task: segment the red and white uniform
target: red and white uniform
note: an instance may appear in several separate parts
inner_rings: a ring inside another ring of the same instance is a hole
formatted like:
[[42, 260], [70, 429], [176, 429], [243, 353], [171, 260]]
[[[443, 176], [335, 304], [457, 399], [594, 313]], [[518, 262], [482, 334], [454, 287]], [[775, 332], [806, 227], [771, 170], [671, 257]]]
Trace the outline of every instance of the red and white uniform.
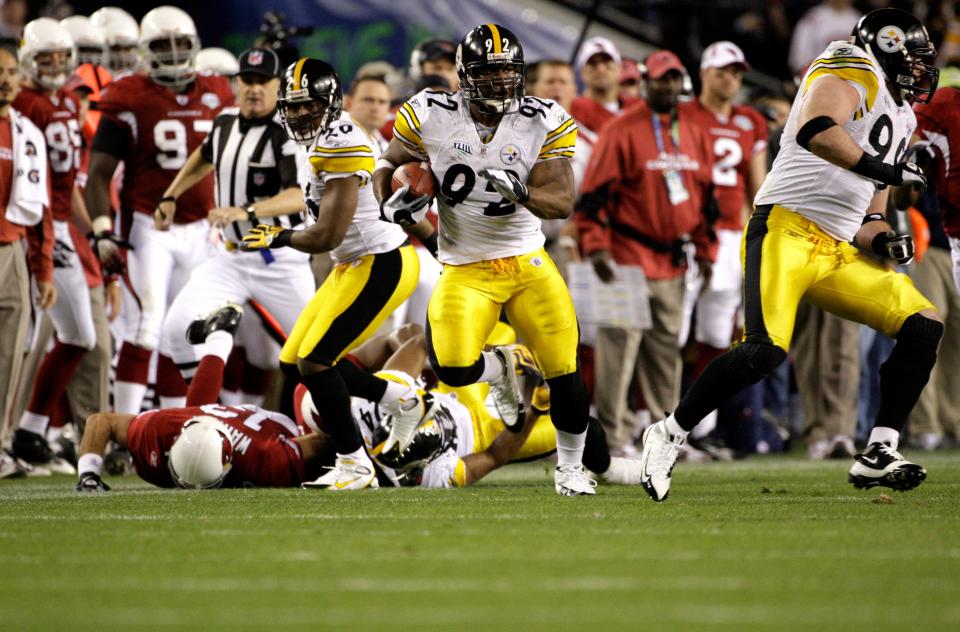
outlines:
[[942, 87], [937, 90], [929, 104], [914, 106], [917, 119], [917, 133], [921, 139], [931, 142], [937, 153], [935, 184], [944, 230], [949, 239], [952, 253], [955, 284], [960, 290], [960, 163], [957, 158], [960, 154], [960, 88], [950, 87]]
[[54, 248], [54, 282], [59, 298], [49, 312], [60, 342], [89, 350], [95, 346], [96, 336], [88, 286], [84, 274], [83, 266], [77, 252], [80, 247], [71, 234], [72, 198], [79, 167], [82, 143], [78, 103], [69, 91], [61, 89], [49, 95], [32, 87], [22, 87], [12, 106], [29, 118], [43, 132], [47, 147], [51, 193], [50, 197], [55, 241]]
[[[209, 228], [205, 216], [214, 205], [212, 174], [178, 198], [174, 227], [164, 233], [153, 228], [153, 213], [164, 192], [191, 153], [201, 144], [221, 108], [232, 104], [233, 98], [228, 81], [220, 77], [199, 74], [182, 95], [155, 83], [146, 76], [131, 74], [115, 80], [103, 91], [98, 107], [104, 118], [119, 126], [126, 136], [124, 156], [116, 156], [124, 161], [125, 169], [121, 197], [121, 231], [135, 248], [128, 253], [128, 276], [138, 309], [125, 336], [126, 340], [144, 349], [156, 349], [166, 308], [189, 277], [191, 270], [213, 252], [208, 241]], [[100, 138], [105, 128], [102, 121], [92, 148], [95, 152], [105, 150]]]
[[280, 413], [265, 410], [252, 406], [223, 406], [211, 404], [204, 406], [147, 411], [136, 416], [127, 429], [127, 445], [137, 474], [146, 481], [159, 487], [171, 488], [175, 486], [170, 474], [168, 462], [169, 451], [181, 432], [183, 424], [191, 418], [200, 415], [213, 415], [227, 428], [233, 450], [232, 466], [221, 487], [298, 487], [305, 477], [302, 453], [294, 438], [303, 435], [296, 423]]
[[688, 272], [688, 285], [685, 297], [685, 314], [681, 337], [681, 345], [687, 341], [692, 313], [695, 305], [698, 313], [694, 340], [718, 349], [729, 347], [742, 292], [742, 272], [740, 260], [740, 247], [747, 207], [753, 201], [746, 198], [752, 158], [766, 149], [768, 138], [767, 124], [762, 115], [750, 106], [734, 105], [729, 116], [722, 116], [704, 107], [698, 99], [680, 106], [683, 113], [705, 132], [713, 154], [712, 181], [720, 215], [714, 226], [718, 240], [718, 252], [709, 287], [701, 293], [702, 280], [696, 267], [691, 266]]

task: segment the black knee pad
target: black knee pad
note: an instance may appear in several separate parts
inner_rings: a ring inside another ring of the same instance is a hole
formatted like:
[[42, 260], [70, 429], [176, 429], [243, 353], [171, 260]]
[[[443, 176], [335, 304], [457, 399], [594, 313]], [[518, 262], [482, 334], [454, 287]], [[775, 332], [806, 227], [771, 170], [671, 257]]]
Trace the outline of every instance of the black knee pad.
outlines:
[[784, 361], [787, 355], [785, 351], [774, 345], [747, 341], [738, 345], [730, 351], [731, 358], [734, 362], [734, 367], [739, 370], [749, 371], [757, 381], [766, 377]]
[[471, 366], [467, 367], [445, 367], [434, 364], [433, 369], [435, 374], [440, 381], [450, 386], [457, 387], [470, 385], [477, 382], [482, 374], [483, 370], [483, 360], [481, 358]]
[[898, 343], [906, 343], [912, 346], [928, 347], [936, 349], [944, 332], [944, 323], [925, 317], [917, 312], [906, 319], [896, 336]]
[[551, 398], [551, 417], [555, 427], [559, 430], [575, 434], [583, 432], [588, 419], [590, 402], [588, 396], [579, 367], [575, 372], [552, 378], [546, 380], [550, 388]]

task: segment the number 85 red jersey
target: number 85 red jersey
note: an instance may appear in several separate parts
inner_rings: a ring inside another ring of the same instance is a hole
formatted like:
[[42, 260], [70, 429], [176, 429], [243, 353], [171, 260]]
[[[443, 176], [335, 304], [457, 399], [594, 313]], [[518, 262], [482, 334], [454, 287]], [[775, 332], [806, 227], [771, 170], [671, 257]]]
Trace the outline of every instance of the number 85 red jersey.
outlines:
[[[114, 81], [104, 91], [97, 107], [110, 122], [105, 126], [102, 120], [93, 144], [93, 151], [104, 151], [124, 161], [125, 167], [121, 197], [121, 207], [124, 213], [139, 212], [152, 215], [165, 190], [189, 156], [203, 141], [212, 128], [213, 120], [222, 108], [233, 104], [234, 98], [228, 81], [222, 77], [198, 74], [188, 90], [181, 94], [155, 83], [146, 76], [131, 74]], [[175, 222], [189, 223], [206, 217], [207, 211], [214, 207], [213, 178], [212, 174], [178, 198]], [[122, 131], [123, 139], [105, 138], [117, 135], [117, 129]]]

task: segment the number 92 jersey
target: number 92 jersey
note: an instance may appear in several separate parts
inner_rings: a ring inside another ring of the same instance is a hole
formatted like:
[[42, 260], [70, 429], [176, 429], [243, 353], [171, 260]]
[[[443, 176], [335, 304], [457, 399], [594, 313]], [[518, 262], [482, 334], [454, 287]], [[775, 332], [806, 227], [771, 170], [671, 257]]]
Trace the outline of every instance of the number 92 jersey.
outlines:
[[909, 102], [905, 101], [898, 105], [887, 88], [885, 79], [875, 58], [863, 49], [844, 41], [835, 41], [811, 64], [801, 83], [800, 91], [792, 106], [782, 137], [780, 151], [755, 200], [755, 204], [779, 204], [813, 221], [826, 232], [839, 240], [851, 241], [861, 225], [863, 217], [879, 184], [824, 160], [799, 146], [796, 141], [799, 114], [812, 83], [824, 76], [833, 76], [844, 80], [856, 89], [860, 96], [858, 107], [847, 121], [843, 122], [843, 128], [862, 149], [888, 164], [895, 164], [902, 159], [916, 126], [916, 118]]
[[568, 113], [555, 101], [523, 96], [517, 110], [504, 115], [494, 135], [485, 143], [481, 138], [462, 93], [422, 91], [402, 106], [396, 116], [394, 136], [414, 157], [431, 163], [431, 169], [439, 184], [437, 198], [439, 210], [439, 260], [444, 263], [458, 265], [525, 254], [541, 247], [544, 242], [539, 219], [526, 209], [508, 202], [478, 173], [484, 169], [501, 169], [511, 172], [522, 182], [526, 182], [533, 167], [541, 161], [573, 158], [578, 127]]

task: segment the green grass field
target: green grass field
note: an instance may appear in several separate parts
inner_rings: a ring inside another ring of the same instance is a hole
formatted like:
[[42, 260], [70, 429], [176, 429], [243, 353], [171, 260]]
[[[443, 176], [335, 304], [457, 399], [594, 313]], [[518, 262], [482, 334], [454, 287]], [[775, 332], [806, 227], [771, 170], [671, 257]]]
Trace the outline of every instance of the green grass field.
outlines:
[[107, 480], [115, 490], [102, 496], [78, 496], [67, 477], [0, 482], [0, 628], [62, 630], [132, 626], [193, 628], [234, 627], [497, 629], [803, 629], [960, 629], [960, 453], [923, 457], [930, 478], [918, 489], [907, 494], [856, 491], [846, 483], [846, 462], [809, 463], [794, 459], [754, 459], [734, 464], [678, 465], [670, 500], [658, 506], [638, 488], [602, 487], [596, 498], [558, 498], [544, 464], [509, 467], [475, 488], [461, 491], [384, 490], [340, 495], [296, 490], [159, 491], [133, 478]]

